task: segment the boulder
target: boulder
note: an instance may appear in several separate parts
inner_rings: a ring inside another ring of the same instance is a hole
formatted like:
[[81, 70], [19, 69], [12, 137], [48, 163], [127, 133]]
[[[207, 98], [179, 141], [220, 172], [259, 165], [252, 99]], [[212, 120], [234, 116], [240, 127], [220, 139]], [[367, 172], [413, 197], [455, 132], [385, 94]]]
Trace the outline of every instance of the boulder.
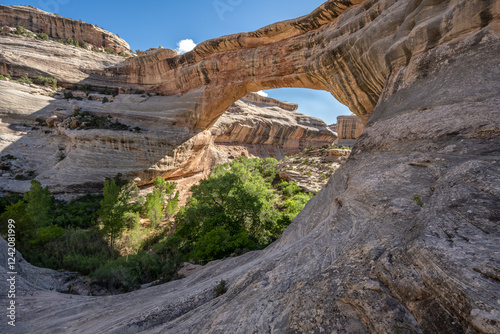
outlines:
[[45, 122], [46, 122], [46, 125], [50, 127], [55, 127], [59, 120], [58, 116], [54, 115], [48, 117]]

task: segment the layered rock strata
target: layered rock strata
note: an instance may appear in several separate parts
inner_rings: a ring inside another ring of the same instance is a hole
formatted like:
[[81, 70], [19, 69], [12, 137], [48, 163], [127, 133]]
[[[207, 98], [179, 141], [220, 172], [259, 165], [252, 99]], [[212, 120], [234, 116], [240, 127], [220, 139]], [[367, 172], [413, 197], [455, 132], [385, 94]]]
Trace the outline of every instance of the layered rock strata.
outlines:
[[[196, 128], [208, 128], [227, 107], [250, 91], [279, 86], [294, 86], [327, 89], [364, 120], [369, 120], [351, 155], [278, 240], [266, 249], [223, 261], [184, 279], [122, 296], [99, 298], [72, 298], [43, 292], [20, 301], [23, 321], [15, 330], [48, 332], [193, 333], [314, 333], [329, 332], [352, 333], [500, 333], [500, 258], [500, 205], [500, 100], [498, 96], [500, 89], [500, 2], [492, 0], [398, 0], [335, 1], [330, 0], [310, 15], [266, 27], [256, 32], [223, 37], [200, 44], [194, 52], [159, 62], [131, 62], [118, 74], [126, 77], [129, 82], [141, 83], [169, 94], [196, 92], [203, 103], [195, 110]], [[228, 293], [217, 297], [213, 289], [222, 278], [228, 282]]]
[[8, 74], [14, 77], [26, 76], [32, 78], [39, 76], [52, 77], [58, 80], [58, 85], [67, 84], [68, 87], [85, 81], [85, 84], [98, 87], [102, 87], [111, 86], [112, 82], [104, 76], [100, 75], [106, 68], [117, 66], [125, 61], [123, 57], [104, 53], [93, 52], [79, 48], [65, 45], [54, 41], [42, 41], [15, 35], [9, 35], [7, 36], [0, 36], [0, 74], [4, 75]]
[[98, 48], [107, 48], [113, 50], [117, 53], [124, 52], [130, 54], [130, 46], [122, 39], [116, 35], [92, 24], [58, 16], [33, 7], [23, 6], [8, 6], [0, 5], [0, 26], [7, 27], [14, 27], [21, 26], [35, 33], [44, 33], [53, 38], [58, 39], [62, 39], [71, 38], [78, 41], [81, 46], [85, 42]]
[[360, 118], [355, 115], [343, 115], [337, 117], [337, 131], [339, 139], [357, 139], [361, 134], [363, 130], [364, 126]]
[[353, 146], [356, 140], [361, 134], [364, 128], [364, 124], [358, 116], [354, 115], [343, 115], [337, 117], [337, 125], [336, 129], [338, 134], [339, 145], [344, 145]]
[[225, 152], [228, 157], [235, 157], [243, 154], [248, 156], [263, 157], [272, 157], [281, 159], [288, 155], [296, 154], [309, 147], [319, 147], [331, 145], [337, 138], [322, 120], [296, 112], [297, 104], [288, 103], [254, 94], [249, 94], [243, 98], [235, 102], [218, 120], [211, 129], [218, 151]]

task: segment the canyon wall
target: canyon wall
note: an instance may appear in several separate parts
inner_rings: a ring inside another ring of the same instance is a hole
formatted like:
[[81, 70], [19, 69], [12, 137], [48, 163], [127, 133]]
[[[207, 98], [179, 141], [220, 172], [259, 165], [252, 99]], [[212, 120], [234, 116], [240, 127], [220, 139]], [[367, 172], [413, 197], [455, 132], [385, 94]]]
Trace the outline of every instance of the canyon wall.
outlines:
[[359, 117], [355, 115], [343, 115], [337, 117], [337, 131], [339, 139], [357, 139], [361, 134], [363, 130], [364, 126]]
[[337, 122], [336, 129], [338, 136], [339, 141], [337, 145], [344, 145], [353, 146], [356, 140], [361, 134], [364, 128], [364, 125], [360, 118], [355, 115], [343, 115], [337, 117]]
[[259, 157], [273, 157], [279, 159], [296, 154], [309, 147], [319, 147], [331, 145], [337, 138], [335, 134], [326, 125], [322, 120], [296, 112], [297, 105], [250, 93], [236, 102], [228, 108], [227, 112], [223, 114], [210, 129], [215, 139], [215, 144], [219, 150], [227, 152], [229, 156], [238, 156], [242, 154]]
[[[500, 219], [500, 79], [500, 2], [495, 0], [330, 0], [312, 13], [298, 19], [277, 23], [253, 32], [222, 37], [199, 44], [193, 52], [171, 58], [138, 57], [104, 71], [108, 80], [156, 91], [175, 99], [179, 95], [194, 102], [190, 110], [192, 128], [206, 131], [231, 104], [251, 91], [286, 86], [326, 89], [368, 123], [348, 159], [276, 242], [263, 250], [224, 260], [187, 278], [126, 295], [97, 298], [63, 296], [45, 290], [19, 300], [19, 332], [212, 333], [500, 333], [500, 231], [498, 223]], [[228, 291], [218, 298], [213, 289], [222, 278], [227, 281]]]
[[8, 6], [0, 5], [0, 27], [14, 27], [21, 26], [35, 33], [44, 33], [53, 38], [58, 39], [62, 39], [71, 38], [78, 41], [81, 45], [85, 42], [99, 48], [106, 48], [114, 50], [117, 53], [123, 52], [130, 53], [130, 46], [122, 39], [116, 35], [92, 24], [58, 16], [58, 15], [49, 13], [36, 8], [25, 6]]

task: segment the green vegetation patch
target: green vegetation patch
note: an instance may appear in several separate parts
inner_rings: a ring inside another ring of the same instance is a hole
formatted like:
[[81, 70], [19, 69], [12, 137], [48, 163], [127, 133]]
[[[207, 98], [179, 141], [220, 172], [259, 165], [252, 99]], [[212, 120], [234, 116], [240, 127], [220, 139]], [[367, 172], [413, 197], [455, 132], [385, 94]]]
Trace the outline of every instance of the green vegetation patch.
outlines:
[[209, 178], [198, 185], [191, 188], [192, 196], [185, 207], [181, 208], [175, 219], [175, 236], [183, 239], [181, 251], [185, 256], [185, 260], [194, 261], [207, 261], [242, 253], [250, 250], [261, 249], [277, 239], [312, 196], [303, 192], [295, 183], [280, 180], [276, 169], [277, 161], [271, 158], [265, 159], [249, 159], [245, 157], [240, 157], [232, 162], [216, 167]]
[[[15, 220], [17, 243], [19, 250], [29, 262], [36, 266], [75, 271], [93, 278], [94, 282], [112, 290], [125, 292], [136, 289], [142, 284], [158, 280], [165, 281], [175, 279], [182, 262], [187, 261], [206, 262], [215, 259], [241, 254], [249, 250], [261, 249], [276, 240], [311, 198], [313, 194], [305, 193], [295, 183], [281, 180], [276, 169], [277, 163], [275, 159], [251, 159], [240, 157], [232, 162], [216, 167], [209, 178], [191, 188], [192, 196], [178, 212], [179, 193], [176, 189], [176, 184], [159, 177], [153, 182], [154, 190], [143, 199], [134, 182], [122, 180], [121, 175], [105, 180], [102, 195], [86, 195], [68, 202], [56, 201], [47, 187], [43, 188], [39, 181], [31, 180], [30, 191], [23, 195], [11, 195], [0, 198], [0, 234], [5, 236], [9, 219]], [[214, 290], [218, 296], [226, 291], [226, 283], [222, 282]], [[13, 156], [4, 156], [2, 160], [12, 160]], [[83, 118], [89, 115], [79, 113]]]

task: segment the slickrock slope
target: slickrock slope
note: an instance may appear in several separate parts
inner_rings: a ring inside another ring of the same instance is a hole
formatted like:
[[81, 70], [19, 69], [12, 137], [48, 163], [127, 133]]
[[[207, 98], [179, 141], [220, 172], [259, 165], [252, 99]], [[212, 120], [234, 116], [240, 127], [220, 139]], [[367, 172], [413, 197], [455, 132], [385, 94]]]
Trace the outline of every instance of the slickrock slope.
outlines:
[[[131, 82], [142, 82], [165, 93], [195, 92], [203, 102], [196, 111], [198, 128], [208, 128], [227, 107], [250, 91], [271, 87], [290, 86], [327, 89], [365, 120], [369, 120], [351, 155], [329, 181], [326, 187], [311, 201], [279, 240], [264, 250], [229, 259], [181, 280], [125, 295], [102, 298], [68, 297], [46, 292], [19, 300], [19, 332], [148, 333], [500, 333], [500, 228], [500, 97], [500, 2], [495, 0], [376, 0], [340, 1], [330, 0], [311, 15], [266, 27], [256, 32], [223, 37], [200, 44], [194, 52], [159, 62], [137, 59], [120, 73]], [[228, 282], [228, 292], [217, 298], [212, 290], [221, 278]], [[412, 199], [420, 195], [422, 206]]]
[[[35, 33], [44, 33], [53, 38], [62, 39], [71, 38], [78, 41], [81, 45], [85, 42], [98, 48], [108, 48], [113, 50], [117, 53], [123, 52], [130, 53], [130, 46], [124, 40], [113, 34], [95, 25], [63, 17], [40, 10], [36, 8], [25, 6], [8, 6], [0, 5], [0, 27], [14, 27], [21, 26]], [[50, 1], [46, 3], [50, 6]]]
[[60, 83], [67, 83], [70, 87], [74, 84], [84, 81], [87, 84], [104, 87], [112, 84], [111, 80], [99, 74], [107, 68], [117, 65], [125, 61], [123, 57], [104, 53], [93, 52], [76, 47], [64, 45], [54, 41], [41, 41], [30, 38], [14, 35], [0, 36], [0, 74], [9, 74], [13, 77], [27, 76], [33, 78], [38, 76], [53, 77]]

